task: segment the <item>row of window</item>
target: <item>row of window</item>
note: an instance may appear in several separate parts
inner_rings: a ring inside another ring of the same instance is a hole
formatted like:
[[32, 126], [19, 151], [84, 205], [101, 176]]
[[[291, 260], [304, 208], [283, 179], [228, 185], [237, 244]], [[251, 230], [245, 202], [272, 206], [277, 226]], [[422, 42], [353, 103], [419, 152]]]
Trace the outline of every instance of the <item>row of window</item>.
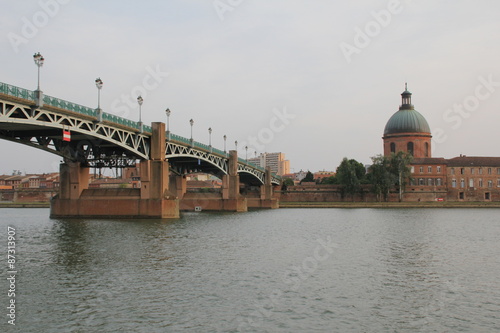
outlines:
[[[489, 175], [493, 174], [493, 168], [489, 167], [491, 168], [487, 168], [487, 174], [489, 174]], [[466, 170], [466, 168], [460, 168], [459, 171], [461, 175], [465, 174]], [[470, 172], [471, 174], [475, 174], [476, 170], [476, 168], [470, 168]], [[478, 172], [478, 174], [483, 174], [483, 168], [477, 168]], [[455, 168], [451, 168], [451, 174], [455, 174]], [[497, 168], [497, 174], [500, 175], [500, 168]]]
[[418, 184], [420, 186], [442, 186], [443, 184], [442, 178], [436, 178], [438, 179], [430, 178], [419, 178], [418, 180], [412, 179], [411, 181], [411, 185], [416, 185]]
[[[427, 173], [432, 173], [433, 171], [433, 167], [431, 166], [427, 166]], [[437, 166], [436, 168], [436, 172], [439, 173], [443, 172], [442, 171], [442, 167], [441, 166]], [[424, 173], [424, 166], [420, 166], [419, 169], [419, 173]], [[413, 167], [411, 167], [411, 172], [413, 173], [415, 172], [415, 168]]]
[[[407, 145], [407, 152], [411, 154], [412, 155], [414, 155], [414, 143], [412, 142], [408, 142]], [[429, 157], [429, 143], [426, 142], [424, 145], [424, 150], [425, 148], [424, 155], [425, 157]], [[396, 144], [393, 142], [391, 142], [390, 145], [390, 149], [391, 153], [396, 153]]]
[[[470, 168], [470, 174], [474, 175], [475, 173], [476, 175], [476, 169], [477, 169], [477, 174], [481, 174], [480, 175], [484, 173], [484, 168]], [[489, 167], [491, 168], [486, 168], [487, 174], [492, 176], [493, 172], [493, 168]], [[431, 166], [427, 166], [426, 169], [427, 169], [427, 173], [432, 173], [433, 171], [433, 167]], [[459, 173], [463, 175], [464, 174], [466, 173], [466, 168], [459, 168]], [[442, 172], [442, 167], [440, 166], [436, 166], [436, 170], [437, 174]], [[419, 173], [424, 173], [425, 167], [420, 165], [419, 169]], [[456, 172], [455, 168], [451, 168], [450, 171], [453, 176]], [[411, 167], [411, 172], [415, 174], [415, 167]], [[500, 168], [497, 168], [496, 173], [498, 175], [500, 175]]]
[[[472, 188], [476, 187], [475, 184], [475, 179], [469, 179], [469, 187]], [[477, 186], [478, 188], [482, 188], [484, 184], [482, 179], [478, 179], [477, 182]], [[453, 178], [451, 183], [453, 188], [456, 188], [457, 186], [457, 180]], [[461, 179], [460, 182], [460, 186], [461, 188], [465, 188], [466, 181], [463, 179]], [[490, 179], [487, 183], [487, 187], [490, 188], [494, 187], [493, 186], [493, 181], [491, 180]], [[498, 179], [497, 182], [497, 187], [500, 187], [500, 179]]]

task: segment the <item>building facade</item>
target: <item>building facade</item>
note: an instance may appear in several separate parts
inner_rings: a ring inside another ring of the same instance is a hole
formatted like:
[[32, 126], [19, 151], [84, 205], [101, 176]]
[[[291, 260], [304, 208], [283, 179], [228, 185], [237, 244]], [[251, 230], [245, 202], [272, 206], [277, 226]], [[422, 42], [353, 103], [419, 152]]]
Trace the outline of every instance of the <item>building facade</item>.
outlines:
[[280, 176], [290, 173], [290, 161], [285, 159], [285, 153], [262, 153], [258, 156], [253, 158], [248, 159], [248, 163], [249, 162], [257, 166], [264, 167], [262, 168], [270, 167], [271, 171], [272, 172]]
[[406, 188], [406, 200], [439, 201], [500, 201], [500, 157], [475, 157], [462, 155], [449, 159], [432, 157], [431, 144], [431, 133], [430, 128], [426, 120], [420, 113], [416, 111], [411, 101], [412, 94], [406, 88], [402, 95], [402, 104], [397, 112], [390, 118], [385, 127], [383, 136], [384, 156], [389, 156], [400, 151], [409, 152], [414, 157], [411, 167], [411, 178]]

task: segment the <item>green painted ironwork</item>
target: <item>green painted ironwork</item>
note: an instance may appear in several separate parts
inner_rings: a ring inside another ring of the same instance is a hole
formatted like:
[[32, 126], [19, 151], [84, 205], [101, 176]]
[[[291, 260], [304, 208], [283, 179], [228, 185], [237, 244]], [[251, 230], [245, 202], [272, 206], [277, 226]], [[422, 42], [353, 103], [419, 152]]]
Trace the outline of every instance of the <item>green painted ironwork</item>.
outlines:
[[96, 114], [96, 110], [77, 104], [60, 99], [46, 95], [43, 96], [43, 101], [45, 105], [48, 105], [75, 112], [85, 115], [95, 117], [97, 113]]
[[33, 101], [35, 100], [35, 96], [34, 91], [32, 91], [22, 88], [0, 82], [0, 93], [2, 93], [15, 97], [29, 100]]

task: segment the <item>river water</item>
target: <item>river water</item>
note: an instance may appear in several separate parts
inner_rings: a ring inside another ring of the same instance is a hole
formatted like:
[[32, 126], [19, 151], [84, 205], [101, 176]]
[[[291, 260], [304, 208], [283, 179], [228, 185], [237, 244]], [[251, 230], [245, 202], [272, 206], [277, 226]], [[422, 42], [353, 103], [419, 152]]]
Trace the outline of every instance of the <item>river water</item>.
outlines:
[[[7, 267], [7, 238], [9, 226], [15, 229], [16, 297], [7, 297], [10, 285], [5, 277], [0, 284], [2, 316], [0, 332], [485, 332], [500, 331], [500, 215], [497, 209], [286, 209], [253, 211], [246, 213], [185, 213], [180, 220], [51, 220], [47, 209], [0, 209], [0, 220], [3, 267]], [[11, 299], [16, 299], [15, 326], [8, 324], [7, 307]], [[2, 276], [6, 277], [8, 268], [3, 268]]]

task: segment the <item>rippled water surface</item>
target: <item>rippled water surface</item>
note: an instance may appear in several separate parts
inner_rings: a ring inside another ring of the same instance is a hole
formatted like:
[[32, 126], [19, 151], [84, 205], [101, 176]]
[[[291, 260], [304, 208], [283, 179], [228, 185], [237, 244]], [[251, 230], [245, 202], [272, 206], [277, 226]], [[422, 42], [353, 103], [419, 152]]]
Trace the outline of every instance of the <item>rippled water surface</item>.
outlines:
[[0, 331], [7, 332], [489, 332], [500, 331], [500, 211], [492, 209], [288, 209], [254, 211], [246, 213], [187, 213], [176, 221], [144, 220], [50, 220], [46, 209], [0, 209], [0, 238], [5, 259], [7, 251], [7, 225], [16, 228], [16, 263], [18, 272], [16, 283], [16, 327], [7, 324], [8, 285], [4, 277], [0, 283], [2, 318]]

